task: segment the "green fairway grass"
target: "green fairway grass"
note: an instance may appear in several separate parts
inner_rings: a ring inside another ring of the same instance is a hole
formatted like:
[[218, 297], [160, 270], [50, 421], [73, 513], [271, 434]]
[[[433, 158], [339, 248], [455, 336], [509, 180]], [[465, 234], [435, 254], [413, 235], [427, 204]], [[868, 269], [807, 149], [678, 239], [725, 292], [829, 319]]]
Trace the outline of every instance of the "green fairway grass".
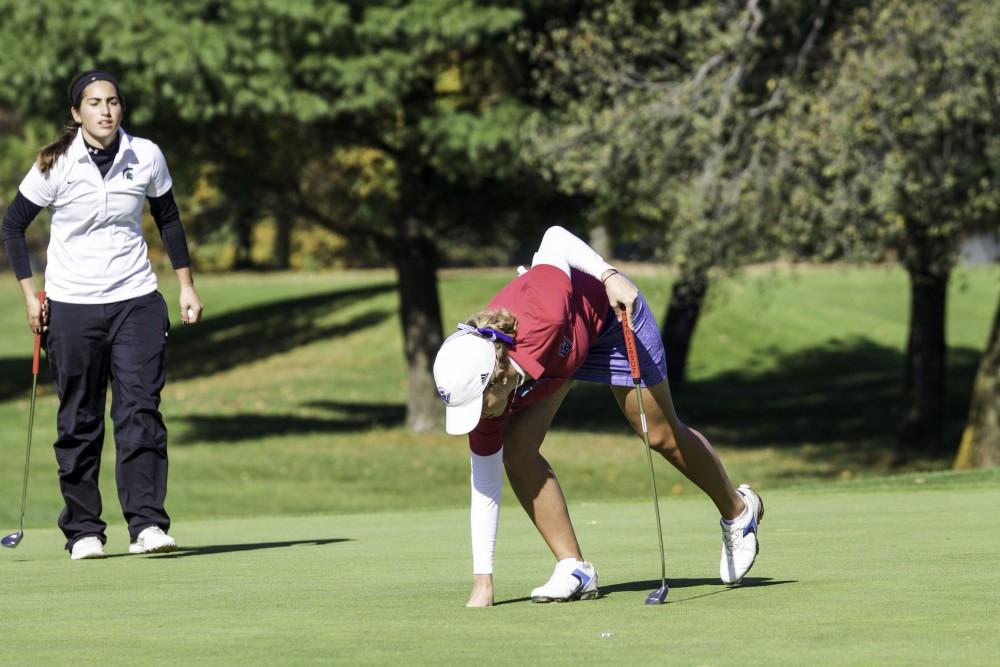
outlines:
[[1000, 639], [995, 627], [1000, 601], [995, 555], [1000, 548], [1000, 533], [985, 529], [983, 518], [1000, 500], [996, 476], [986, 489], [971, 475], [951, 475], [924, 491], [910, 479], [884, 480], [881, 492], [871, 493], [847, 483], [821, 493], [778, 490], [766, 494], [760, 559], [742, 586], [730, 589], [718, 583], [719, 534], [714, 510], [705, 499], [673, 498], [662, 502], [670, 591], [666, 606], [644, 606], [645, 595], [660, 584], [653, 511], [649, 503], [578, 503], [571, 507], [585, 555], [597, 564], [603, 598], [566, 604], [535, 605], [526, 596], [550, 574], [553, 560], [518, 506], [504, 507], [495, 574], [498, 605], [491, 609], [464, 609], [470, 578], [467, 512], [457, 510], [186, 521], [174, 526], [182, 550], [169, 555], [127, 556], [127, 535], [123, 527], [110, 530], [107, 560], [72, 562], [60, 550], [62, 538], [54, 529], [30, 529], [18, 550], [0, 554], [4, 599], [0, 611], [0, 630], [7, 664], [485, 664], [597, 664], [758, 665], [813, 664], [996, 664]]
[[[906, 331], [907, 278], [896, 268], [756, 269], [715, 284], [694, 340], [689, 383], [673, 391], [679, 413], [713, 440], [735, 482], [755, 483], [766, 503], [761, 559], [744, 586], [730, 590], [718, 584], [719, 532], [712, 504], [661, 460], [657, 461], [671, 592], [665, 607], [645, 607], [643, 599], [660, 584], [655, 529], [642, 443], [629, 432], [605, 388], [580, 385], [571, 392], [543, 448], [566, 490], [582, 546], [601, 572], [602, 599], [565, 605], [532, 605], [526, 596], [551, 574], [552, 558], [507, 489], [496, 570], [498, 607], [469, 611], [468, 454], [465, 438], [409, 433], [403, 426], [406, 390], [394, 276], [388, 271], [202, 276], [197, 284], [207, 307], [204, 324], [172, 329], [163, 410], [171, 435], [169, 509], [182, 550], [174, 555], [126, 556], [128, 538], [116, 500], [111, 437], [104, 450], [102, 480], [110, 559], [71, 563], [54, 526], [61, 505], [52, 450], [56, 406], [47, 369], [40, 380], [24, 542], [15, 550], [0, 550], [2, 664], [568, 664], [995, 664], [1000, 648], [995, 627], [1000, 610], [995, 562], [1000, 536], [987, 520], [1000, 497], [999, 472], [948, 473], [949, 457], [916, 461], [901, 471], [888, 467], [899, 400]], [[0, 532], [17, 530], [30, 382], [31, 337], [25, 328], [20, 293], [12, 277], [0, 275], [0, 356]], [[948, 437], [956, 442], [1000, 285], [1000, 268], [958, 271], [949, 295]], [[482, 306], [513, 273], [509, 270], [443, 272], [441, 292], [446, 330]], [[672, 274], [647, 267], [628, 269], [662, 314]], [[169, 276], [162, 283], [173, 312], [177, 293]]]
[[[403, 428], [406, 390], [394, 274], [385, 270], [313, 274], [235, 274], [199, 276], [198, 287], [207, 306], [205, 322], [193, 328], [177, 323], [175, 279], [167, 275], [161, 280], [174, 322], [168, 353], [168, 382], [162, 408], [170, 433], [170, 487], [167, 509], [178, 518], [385, 511], [401, 508], [451, 508], [467, 503], [468, 458], [465, 440], [440, 433], [415, 435]], [[899, 406], [906, 330], [907, 281], [897, 268], [805, 267], [758, 269], [716, 282], [693, 342], [690, 382], [672, 392], [681, 417], [712, 439], [734, 479], [768, 487], [886, 474]], [[644, 497], [648, 482], [640, 441], [630, 434], [605, 387], [581, 384], [571, 392], [544, 447], [572, 501]], [[25, 325], [20, 291], [11, 275], [0, 275], [0, 461], [0, 524], [16, 529], [30, 387], [31, 336]], [[949, 377], [948, 434], [956, 445], [967, 410], [969, 393], [1000, 285], [1000, 267], [956, 271], [948, 301]], [[56, 401], [44, 363], [36, 416], [27, 526], [52, 526], [61, 507], [51, 446], [55, 436]], [[512, 269], [443, 271], [441, 292], [446, 330], [479, 308], [513, 275]], [[629, 267], [658, 314], [663, 312], [672, 274], [654, 267]], [[113, 447], [105, 448], [102, 479], [107, 521], [121, 521], [114, 488]], [[700, 493], [670, 467], [657, 460], [663, 493], [678, 497]], [[946, 469], [949, 458], [914, 463], [910, 469]]]

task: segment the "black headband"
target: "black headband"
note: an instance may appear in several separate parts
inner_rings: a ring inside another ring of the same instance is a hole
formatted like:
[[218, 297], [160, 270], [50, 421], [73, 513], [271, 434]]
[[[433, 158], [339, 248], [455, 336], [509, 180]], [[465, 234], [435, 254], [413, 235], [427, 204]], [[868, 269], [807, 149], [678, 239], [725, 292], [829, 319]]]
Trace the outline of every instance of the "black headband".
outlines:
[[96, 81], [106, 81], [112, 84], [116, 91], [117, 96], [121, 101], [121, 96], [117, 79], [110, 73], [98, 70], [89, 70], [81, 73], [74, 78], [69, 88], [69, 99], [71, 106], [78, 107], [81, 101], [82, 95], [87, 86]]

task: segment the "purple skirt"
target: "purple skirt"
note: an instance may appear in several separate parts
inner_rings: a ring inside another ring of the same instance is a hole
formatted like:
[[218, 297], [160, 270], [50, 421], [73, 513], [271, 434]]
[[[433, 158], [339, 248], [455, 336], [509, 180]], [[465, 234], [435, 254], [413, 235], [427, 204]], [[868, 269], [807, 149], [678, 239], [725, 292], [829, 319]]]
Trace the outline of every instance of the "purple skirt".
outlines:
[[[597, 339], [589, 349], [588, 354], [582, 365], [572, 377], [577, 380], [616, 386], [634, 386], [631, 376], [622, 327], [615, 309], [611, 308], [606, 322]], [[658, 325], [645, 298], [641, 294], [636, 302], [632, 320], [639, 363], [642, 386], [655, 386], [667, 378], [666, 356]]]

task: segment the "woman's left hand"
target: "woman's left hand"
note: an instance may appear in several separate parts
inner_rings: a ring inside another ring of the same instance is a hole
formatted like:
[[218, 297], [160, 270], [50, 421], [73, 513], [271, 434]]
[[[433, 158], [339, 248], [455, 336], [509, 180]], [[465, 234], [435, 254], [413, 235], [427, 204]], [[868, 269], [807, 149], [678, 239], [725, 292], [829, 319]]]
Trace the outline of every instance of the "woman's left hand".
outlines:
[[466, 606], [470, 608], [481, 607], [488, 607], [493, 606], [494, 598], [492, 575], [488, 574], [481, 574], [479, 575], [473, 575], [473, 588]]
[[625, 275], [610, 268], [602, 277], [611, 306], [617, 311], [623, 305], [631, 323], [635, 304], [639, 295], [639, 290]]
[[180, 294], [181, 319], [184, 324], [196, 324], [201, 320], [204, 307], [194, 287], [182, 287]]

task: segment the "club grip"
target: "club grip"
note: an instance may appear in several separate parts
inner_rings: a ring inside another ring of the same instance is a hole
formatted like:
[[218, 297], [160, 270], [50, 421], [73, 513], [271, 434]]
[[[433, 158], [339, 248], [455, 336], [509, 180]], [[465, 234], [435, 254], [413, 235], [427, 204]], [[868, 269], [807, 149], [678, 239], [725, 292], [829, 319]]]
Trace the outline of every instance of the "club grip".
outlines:
[[641, 380], [640, 370], [633, 331], [625, 307], [621, 306], [619, 312], [621, 325], [622, 325], [627, 355], [632, 378], [635, 385], [638, 386]]
[[[40, 366], [41, 334], [35, 334], [34, 341], [32, 371], [33, 375], [37, 376], [39, 372]], [[46, 297], [45, 291], [43, 290], [38, 292], [38, 299], [44, 309]]]

